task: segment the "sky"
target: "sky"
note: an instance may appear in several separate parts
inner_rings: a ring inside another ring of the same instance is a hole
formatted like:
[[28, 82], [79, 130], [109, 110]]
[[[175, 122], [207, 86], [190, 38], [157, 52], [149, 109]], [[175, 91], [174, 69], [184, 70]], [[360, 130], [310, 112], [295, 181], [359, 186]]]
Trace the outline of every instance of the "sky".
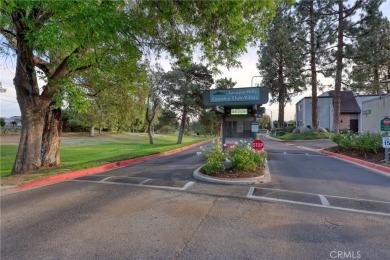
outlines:
[[[241, 63], [243, 67], [231, 69], [221, 68], [220, 67], [222, 74], [215, 76], [215, 79], [224, 78], [232, 78], [233, 81], [237, 82], [236, 88], [251, 87], [252, 81], [254, 86], [261, 83], [261, 79], [259, 76], [259, 72], [256, 66], [258, 61], [257, 48], [248, 48], [248, 52], [238, 59]], [[20, 112], [18, 104], [16, 100], [16, 94], [13, 82], [15, 66], [14, 63], [9, 60], [5, 63], [3, 59], [0, 59], [2, 63], [0, 65], [0, 82], [2, 82], [2, 87], [6, 89], [6, 93], [0, 93], [0, 117], [8, 118], [12, 116], [20, 116]], [[301, 98], [311, 96], [310, 87], [309, 90], [301, 93], [301, 94], [292, 98], [292, 102], [286, 105], [285, 110], [285, 121], [294, 120], [295, 116], [295, 105]], [[277, 120], [278, 114], [278, 103], [270, 104], [269, 103], [262, 106], [266, 108], [266, 114], [270, 115], [273, 120]], [[384, 15], [390, 19], [390, 1], [387, 0], [386, 2], [382, 4], [380, 8]], [[334, 84], [334, 80], [322, 79], [322, 84]], [[323, 92], [319, 92], [320, 95]]]

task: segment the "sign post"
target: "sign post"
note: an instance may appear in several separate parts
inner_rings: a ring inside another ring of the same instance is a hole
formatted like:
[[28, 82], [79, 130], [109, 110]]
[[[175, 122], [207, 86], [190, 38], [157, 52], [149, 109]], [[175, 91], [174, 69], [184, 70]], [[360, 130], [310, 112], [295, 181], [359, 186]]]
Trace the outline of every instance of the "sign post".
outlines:
[[251, 132], [253, 133], [257, 133], [259, 129], [259, 124], [256, 122], [252, 122], [251, 128]]
[[389, 162], [389, 155], [390, 141], [390, 137], [388, 137], [388, 133], [390, 130], [390, 118], [386, 117], [385, 118], [381, 120], [381, 131], [384, 131], [384, 137], [382, 137], [382, 145], [385, 149], [385, 162]]
[[388, 150], [390, 147], [390, 137], [382, 137], [382, 145], [385, 149], [385, 162], [389, 162], [389, 150]]

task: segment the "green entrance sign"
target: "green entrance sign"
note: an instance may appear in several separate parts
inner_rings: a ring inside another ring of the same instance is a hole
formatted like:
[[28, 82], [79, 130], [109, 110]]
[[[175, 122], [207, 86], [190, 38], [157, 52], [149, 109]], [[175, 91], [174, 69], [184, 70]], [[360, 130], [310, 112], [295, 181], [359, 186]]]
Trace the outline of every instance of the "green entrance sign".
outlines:
[[244, 88], [224, 89], [206, 90], [203, 94], [203, 102], [205, 106], [234, 106], [245, 105], [264, 104], [268, 102], [268, 88], [264, 87], [254, 87], [252, 88]]
[[390, 118], [386, 117], [385, 118], [381, 120], [381, 125], [380, 123], [381, 129], [381, 131], [390, 131]]

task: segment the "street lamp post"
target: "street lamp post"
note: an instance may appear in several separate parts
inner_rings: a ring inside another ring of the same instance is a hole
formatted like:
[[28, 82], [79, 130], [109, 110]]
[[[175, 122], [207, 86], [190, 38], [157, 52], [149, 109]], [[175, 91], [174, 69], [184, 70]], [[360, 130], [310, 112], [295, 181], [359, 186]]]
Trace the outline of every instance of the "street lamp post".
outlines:
[[387, 83], [388, 84], [387, 87], [387, 93], [390, 93], [390, 86], [389, 82], [390, 84], [390, 79], [385, 79], [387, 80], [380, 81], [380, 83]]
[[253, 87], [253, 79], [256, 77], [262, 77], [260, 76], [253, 76], [251, 80], [251, 87]]

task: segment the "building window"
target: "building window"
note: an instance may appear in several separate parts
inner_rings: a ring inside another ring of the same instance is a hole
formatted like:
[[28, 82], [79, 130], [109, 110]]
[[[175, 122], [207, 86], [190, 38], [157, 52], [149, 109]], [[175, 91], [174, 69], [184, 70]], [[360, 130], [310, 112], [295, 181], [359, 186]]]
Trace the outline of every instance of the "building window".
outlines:
[[303, 106], [302, 103], [298, 104], [298, 111], [302, 111], [303, 107]]

